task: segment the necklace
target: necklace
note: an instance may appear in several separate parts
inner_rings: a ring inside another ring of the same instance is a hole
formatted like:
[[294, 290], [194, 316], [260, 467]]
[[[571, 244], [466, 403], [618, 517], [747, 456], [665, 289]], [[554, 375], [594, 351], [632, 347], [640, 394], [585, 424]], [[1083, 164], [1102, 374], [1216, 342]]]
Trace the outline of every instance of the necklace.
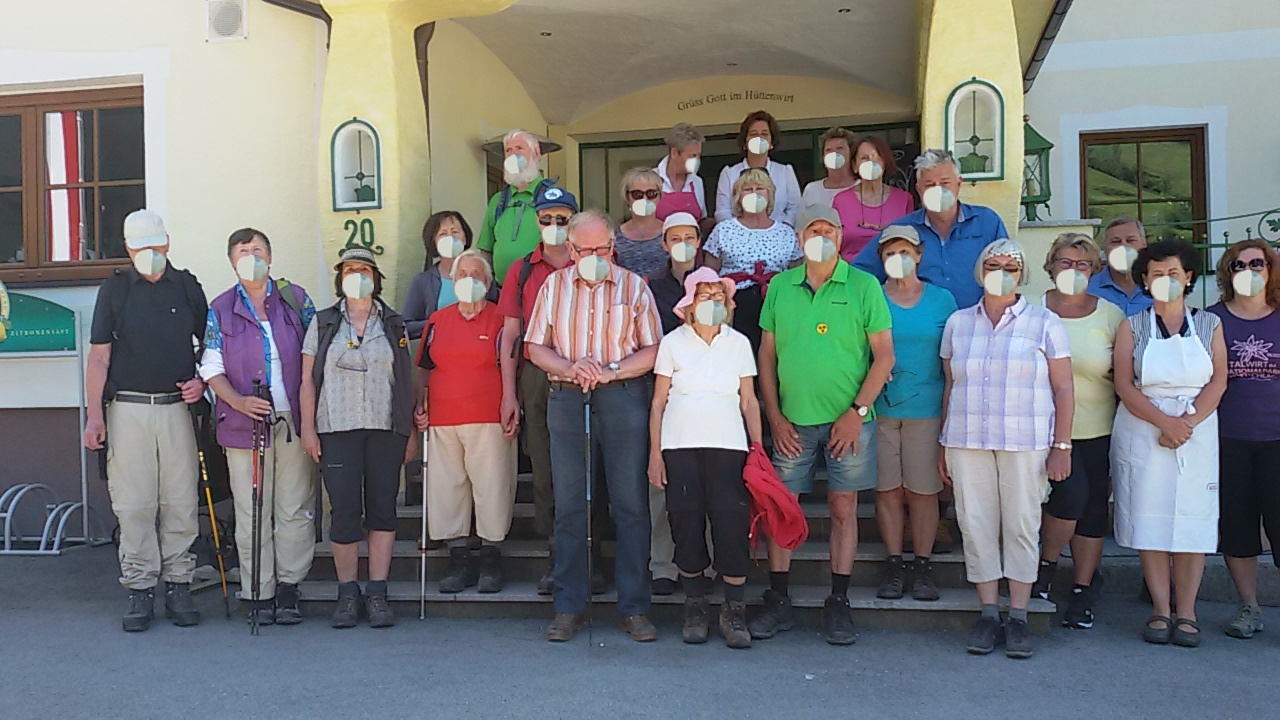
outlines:
[[859, 204], [861, 209], [861, 216], [858, 226], [865, 229], [880, 231], [884, 229], [883, 220], [884, 205], [887, 203], [887, 188], [882, 184], [880, 190], [880, 203], [876, 206], [877, 212], [877, 219], [875, 224], [868, 223], [866, 218], [867, 214], [867, 207], [863, 193], [863, 189], [859, 186], [858, 193]]

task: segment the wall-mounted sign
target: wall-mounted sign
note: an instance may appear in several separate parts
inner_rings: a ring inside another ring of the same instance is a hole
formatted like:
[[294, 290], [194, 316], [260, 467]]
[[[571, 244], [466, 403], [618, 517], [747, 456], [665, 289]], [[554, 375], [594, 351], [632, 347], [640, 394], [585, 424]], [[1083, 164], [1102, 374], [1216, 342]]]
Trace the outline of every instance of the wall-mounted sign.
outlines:
[[685, 100], [677, 103], [677, 110], [686, 110], [706, 105], [732, 101], [744, 101], [794, 103], [796, 95], [760, 91], [756, 89], [715, 93], [709, 93], [702, 97]]
[[382, 208], [380, 145], [380, 139], [372, 124], [354, 117], [339, 126], [334, 132], [331, 143], [331, 153], [333, 208], [335, 212], [369, 209]]
[[344, 222], [343, 229], [348, 234], [344, 249], [360, 247], [367, 249], [375, 255], [383, 255], [384, 247], [376, 243], [375, 228], [373, 220], [367, 217], [358, 221], [354, 219], [349, 219]]
[[7, 292], [4, 285], [0, 283], [0, 353], [76, 351], [76, 324], [74, 311], [70, 309], [38, 297]]
[[1004, 176], [1005, 108], [1002, 92], [994, 85], [976, 77], [957, 86], [948, 97], [945, 114], [945, 145], [959, 161], [964, 181], [1002, 180]]

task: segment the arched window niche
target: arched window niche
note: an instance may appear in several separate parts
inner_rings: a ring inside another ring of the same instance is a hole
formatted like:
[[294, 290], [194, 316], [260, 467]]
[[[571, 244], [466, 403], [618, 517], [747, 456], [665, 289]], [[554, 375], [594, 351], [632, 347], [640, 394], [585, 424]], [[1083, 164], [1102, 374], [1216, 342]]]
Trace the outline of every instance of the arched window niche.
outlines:
[[339, 126], [334, 132], [331, 145], [331, 155], [333, 206], [334, 212], [376, 209], [382, 208], [380, 141], [377, 131], [371, 124], [354, 117]]
[[1001, 91], [991, 83], [974, 77], [956, 87], [948, 97], [945, 115], [945, 145], [954, 155], [960, 164], [964, 181], [1004, 180], [1005, 106]]

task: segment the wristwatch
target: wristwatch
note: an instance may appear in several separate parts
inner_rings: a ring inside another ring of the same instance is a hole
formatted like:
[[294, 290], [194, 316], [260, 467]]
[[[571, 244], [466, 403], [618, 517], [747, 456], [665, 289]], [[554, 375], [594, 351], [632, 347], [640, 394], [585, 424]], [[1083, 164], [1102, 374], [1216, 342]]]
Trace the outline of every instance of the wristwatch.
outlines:
[[1070, 451], [1073, 447], [1071, 442], [1067, 441], [1068, 442], [1056, 442], [1051, 445], [1052, 449], [1056, 449]]
[[869, 407], [860, 405], [855, 402], [852, 405], [852, 407], [859, 416], [863, 418], [867, 417], [869, 411]]
[[607, 369], [612, 370], [615, 374], [615, 375], [612, 381], [617, 381], [620, 377], [620, 365], [616, 362], [612, 362], [607, 365]]

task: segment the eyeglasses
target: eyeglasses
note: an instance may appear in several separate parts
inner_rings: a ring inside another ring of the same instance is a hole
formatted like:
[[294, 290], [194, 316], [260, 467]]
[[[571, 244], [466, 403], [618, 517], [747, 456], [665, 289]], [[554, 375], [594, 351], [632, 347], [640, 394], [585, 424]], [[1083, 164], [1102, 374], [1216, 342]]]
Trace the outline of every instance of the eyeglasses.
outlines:
[[613, 251], [613, 247], [612, 243], [607, 245], [593, 248], [583, 248], [573, 243], [569, 243], [571, 248], [578, 253], [582, 255], [595, 255], [603, 257], [611, 255]]
[[727, 294], [723, 291], [718, 292], [700, 292], [695, 294], [695, 299], [699, 301], [712, 300], [717, 300], [724, 302], [727, 298]]
[[984, 263], [983, 268], [984, 271], [990, 272], [1003, 270], [1010, 273], [1017, 273], [1021, 271], [1021, 267], [1016, 264], [1008, 265], [997, 263]]
[[563, 227], [567, 225], [570, 219], [569, 217], [561, 216], [557, 216], [553, 217], [549, 216], [539, 216], [538, 221], [541, 226], [548, 227], [555, 225]]
[[1268, 262], [1263, 258], [1254, 258], [1246, 263], [1238, 259], [1232, 261], [1229, 266], [1230, 270], [1234, 273], [1247, 269], [1259, 271], [1268, 268]]
[[1082, 272], [1090, 272], [1093, 268], [1093, 262], [1090, 260], [1078, 260], [1074, 261], [1068, 258], [1059, 258], [1056, 263], [1059, 269], [1076, 269]]
[[661, 194], [660, 190], [654, 189], [642, 190], [638, 189], [628, 190], [627, 196], [632, 200], [639, 200], [644, 199], [655, 200], [659, 198]]

